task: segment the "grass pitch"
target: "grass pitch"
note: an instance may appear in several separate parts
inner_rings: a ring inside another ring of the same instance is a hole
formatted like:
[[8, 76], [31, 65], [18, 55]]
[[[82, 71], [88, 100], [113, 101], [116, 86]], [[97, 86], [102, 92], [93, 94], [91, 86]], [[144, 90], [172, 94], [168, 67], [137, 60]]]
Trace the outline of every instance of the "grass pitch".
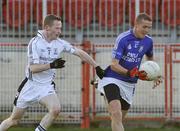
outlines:
[[[111, 129], [109, 128], [98, 128], [82, 129], [76, 127], [74, 129], [73, 127], [69, 128], [59, 128], [61, 127], [57, 128], [57, 127], [55, 128], [51, 128], [47, 131], [111, 131]], [[180, 126], [179, 128], [177, 127], [159, 128], [131, 128], [133, 127], [129, 128], [130, 129], [126, 128], [125, 131], [180, 131]], [[22, 127], [15, 127], [17, 128], [12, 128], [8, 131], [34, 131], [34, 128], [26, 127], [20, 128]]]

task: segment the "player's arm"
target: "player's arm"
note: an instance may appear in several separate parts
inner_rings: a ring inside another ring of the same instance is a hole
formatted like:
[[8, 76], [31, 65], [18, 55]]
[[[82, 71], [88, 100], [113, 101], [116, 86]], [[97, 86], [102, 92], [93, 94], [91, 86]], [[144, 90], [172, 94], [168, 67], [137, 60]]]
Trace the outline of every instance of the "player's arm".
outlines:
[[119, 60], [114, 58], [114, 60], [113, 58], [110, 66], [112, 70], [120, 74], [127, 76], [127, 74], [128, 70], [120, 65], [119, 62]]
[[96, 69], [96, 73], [100, 79], [102, 79], [104, 75], [104, 70], [94, 61], [92, 57], [87, 54], [86, 52], [81, 49], [74, 47], [68, 42], [63, 40], [59, 40], [64, 43], [64, 51], [75, 55], [79, 57], [81, 60], [86, 62], [91, 65]]
[[64, 63], [65, 65], [65, 60], [61, 59], [63, 58], [59, 58], [57, 59], [52, 62], [48, 64], [32, 64], [30, 65], [30, 69], [32, 73], [36, 73], [44, 71], [50, 69], [54, 69], [52, 68], [56, 69], [65, 67]]
[[[116, 59], [112, 59], [112, 62], [110, 66], [112, 70], [122, 75], [132, 77], [139, 77], [139, 72], [137, 67], [132, 68], [134, 69], [128, 70], [120, 65], [119, 62], [120, 61]], [[142, 78], [141, 76], [140, 79]]]
[[153, 55], [154, 57], [153, 53], [154, 55], [153, 50], [153, 41], [151, 39], [151, 44], [148, 50], [145, 54], [146, 60], [152, 60], [153, 62], [154, 58]]
[[93, 59], [92, 57], [88, 55], [85, 51], [81, 50], [82, 49], [75, 48], [75, 52], [73, 54], [79, 57], [81, 60], [86, 62], [91, 65], [96, 69], [96, 73], [100, 79], [102, 79], [104, 75], [104, 70], [102, 69], [101, 68]]
[[154, 60], [153, 56], [147, 56], [146, 54], [146, 60], [150, 60], [153, 61]]
[[92, 65], [92, 66], [96, 68], [98, 66], [96, 62], [91, 58], [93, 57], [91, 57], [84, 51], [80, 49], [76, 48], [75, 49], [74, 55], [78, 56], [78, 58], [79, 56], [81, 60], [87, 62], [87, 63]]
[[50, 69], [50, 64], [31, 64], [30, 67], [29, 67], [32, 73], [37, 73]]
[[32, 73], [36, 73], [44, 71], [49, 69], [50, 67], [50, 65], [48, 64], [39, 64], [40, 61], [39, 56], [38, 50], [37, 50], [38, 48], [36, 43], [37, 43], [39, 39], [37, 38], [35, 39], [34, 37], [29, 43], [27, 48], [28, 50], [27, 55], [28, 53], [29, 68]]
[[134, 69], [129, 70], [125, 68], [119, 64], [119, 60], [123, 57], [123, 53], [125, 49], [127, 46], [127, 41], [118, 36], [115, 42], [115, 43], [112, 53], [112, 61], [110, 65], [110, 68], [114, 71], [122, 75], [132, 77], [136, 77], [134, 76], [138, 75], [138, 68], [136, 67], [132, 68]]

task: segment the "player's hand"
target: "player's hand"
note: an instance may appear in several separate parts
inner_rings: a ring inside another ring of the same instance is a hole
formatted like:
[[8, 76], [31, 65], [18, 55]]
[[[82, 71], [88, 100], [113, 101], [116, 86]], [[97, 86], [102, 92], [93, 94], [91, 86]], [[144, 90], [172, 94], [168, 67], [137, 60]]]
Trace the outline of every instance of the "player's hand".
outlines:
[[139, 72], [137, 67], [132, 68], [134, 69], [128, 70], [127, 75], [128, 76], [133, 78], [134, 77], [138, 77], [138, 74]]
[[158, 76], [157, 79], [154, 80], [153, 83], [154, 81], [153, 89], [160, 85], [163, 81], [163, 77], [162, 76]]
[[101, 79], [103, 78], [105, 73], [103, 69], [99, 66], [98, 66], [95, 68], [97, 76]]
[[50, 64], [50, 68], [61, 68], [65, 67], [64, 63], [65, 65], [65, 60], [61, 59], [63, 58], [59, 58], [55, 60], [51, 63]]
[[148, 74], [144, 71], [139, 71], [137, 67], [132, 68], [134, 69], [128, 71], [127, 74], [128, 76], [134, 78], [132, 77], [136, 77], [142, 80], [148, 80], [147, 75]]
[[148, 80], [147, 74], [143, 69], [142, 71], [138, 71], [138, 78], [141, 80]]

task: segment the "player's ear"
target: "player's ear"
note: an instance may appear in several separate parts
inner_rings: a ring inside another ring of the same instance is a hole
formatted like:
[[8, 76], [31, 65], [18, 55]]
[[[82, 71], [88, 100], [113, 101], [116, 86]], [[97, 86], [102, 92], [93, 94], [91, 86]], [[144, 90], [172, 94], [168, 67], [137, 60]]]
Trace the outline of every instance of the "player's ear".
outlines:
[[49, 26], [48, 25], [44, 25], [43, 27], [47, 32], [49, 30]]

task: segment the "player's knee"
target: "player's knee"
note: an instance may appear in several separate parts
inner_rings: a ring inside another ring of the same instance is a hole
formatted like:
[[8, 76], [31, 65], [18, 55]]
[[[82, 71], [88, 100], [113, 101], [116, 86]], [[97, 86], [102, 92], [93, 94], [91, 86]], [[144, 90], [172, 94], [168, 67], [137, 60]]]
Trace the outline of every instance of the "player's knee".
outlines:
[[11, 122], [12, 126], [18, 125], [20, 121], [20, 119], [14, 118], [9, 118], [10, 122]]
[[13, 125], [18, 125], [20, 121], [21, 120], [13, 120]]
[[121, 122], [122, 120], [122, 115], [121, 106], [118, 100], [113, 100], [115, 101], [111, 101], [109, 104], [109, 110], [111, 117], [114, 121], [118, 121]]
[[115, 121], [120, 122], [122, 122], [122, 112], [119, 110], [113, 110], [109, 113], [111, 114], [111, 118]]
[[53, 107], [50, 111], [50, 113], [53, 117], [57, 117], [60, 113], [60, 107]]

